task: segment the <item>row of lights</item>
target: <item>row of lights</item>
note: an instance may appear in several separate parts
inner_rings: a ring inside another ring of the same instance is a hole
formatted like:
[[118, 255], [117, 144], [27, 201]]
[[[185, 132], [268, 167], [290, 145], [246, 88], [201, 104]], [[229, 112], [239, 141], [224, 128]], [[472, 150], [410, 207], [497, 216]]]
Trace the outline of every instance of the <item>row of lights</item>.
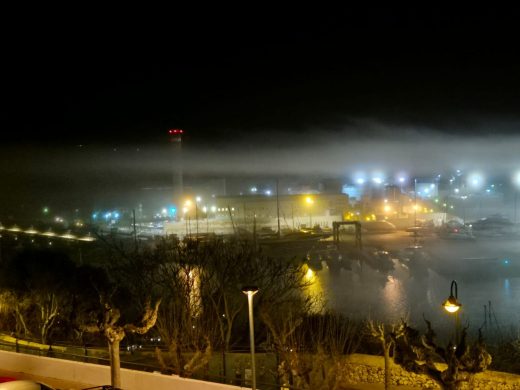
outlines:
[[[485, 181], [484, 177], [481, 173], [475, 172], [468, 175], [467, 180], [467, 184], [473, 188], [478, 189], [483, 186]], [[356, 184], [361, 185], [371, 182], [377, 185], [384, 183], [385, 179], [382, 175], [374, 175], [371, 179], [367, 179], [364, 175], [358, 174], [354, 179]], [[520, 188], [520, 171], [519, 171], [512, 175], [511, 181], [516, 187]], [[398, 176], [395, 182], [400, 184], [404, 184], [408, 179], [404, 176]], [[493, 183], [490, 188], [486, 189], [486, 192], [491, 192], [491, 188], [496, 187]], [[457, 176], [461, 176], [461, 171], [457, 169]], [[451, 185], [455, 180], [453, 177], [449, 180]], [[256, 186], [251, 189], [252, 192], [256, 192]], [[440, 174], [436, 176], [436, 179], [440, 179], [441, 175]], [[454, 192], [458, 193], [460, 189], [456, 188]], [[433, 190], [434, 186], [432, 183], [431, 187]]]
[[44, 232], [40, 232], [31, 227], [30, 229], [24, 230], [15, 225], [9, 228], [5, 228], [4, 226], [0, 225], [0, 231], [4, 230], [9, 232], [16, 233], [38, 236], [42, 236], [59, 238], [71, 240], [82, 241], [86, 241], [88, 242], [95, 241], [95, 238], [89, 235], [81, 237], [79, 237], [70, 233], [62, 234], [64, 235], [57, 234], [51, 231]]

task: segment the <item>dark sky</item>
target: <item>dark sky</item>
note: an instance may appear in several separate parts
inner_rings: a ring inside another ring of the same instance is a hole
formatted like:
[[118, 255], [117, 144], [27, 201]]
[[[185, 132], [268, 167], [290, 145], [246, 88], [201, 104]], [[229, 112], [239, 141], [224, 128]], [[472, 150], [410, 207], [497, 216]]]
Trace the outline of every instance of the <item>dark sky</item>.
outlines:
[[61, 18], [56, 15], [25, 20], [22, 24], [12, 23], [4, 29], [2, 93], [5, 101], [1, 108], [2, 132], [11, 143], [117, 144], [158, 142], [168, 127], [185, 127], [194, 143], [209, 144], [227, 137], [261, 132], [300, 131], [315, 127], [340, 128], [354, 118], [367, 118], [394, 123], [415, 123], [442, 127], [497, 117], [516, 120], [520, 89], [516, 15], [505, 10], [479, 9], [398, 9], [390, 8], [356, 9], [347, 7], [339, 9], [254, 9], [156, 10], [150, 14], [125, 13], [77, 12]]
[[221, 175], [235, 173], [249, 176], [280, 173], [345, 175], [355, 169], [411, 170], [451, 169], [456, 165], [512, 169], [517, 148], [520, 99], [520, 62], [518, 39], [518, 12], [490, 7], [419, 9], [331, 7], [288, 8], [207, 6], [200, 3], [191, 9], [57, 8], [3, 10], [1, 27], [0, 179], [7, 191], [0, 193], [0, 210], [25, 202], [36, 206], [60, 199], [72, 207], [82, 198], [111, 194], [116, 201], [123, 190], [148, 185], [170, 185], [171, 175], [166, 130], [172, 127], [185, 129], [186, 173]]

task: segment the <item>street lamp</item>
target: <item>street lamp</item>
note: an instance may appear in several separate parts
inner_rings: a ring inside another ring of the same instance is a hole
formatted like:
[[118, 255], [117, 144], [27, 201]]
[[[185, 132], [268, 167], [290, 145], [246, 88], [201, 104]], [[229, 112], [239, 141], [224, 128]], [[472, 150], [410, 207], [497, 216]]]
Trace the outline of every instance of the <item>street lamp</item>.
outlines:
[[459, 338], [458, 334], [459, 326], [459, 317], [458, 313], [462, 305], [458, 300], [458, 290], [457, 281], [453, 280], [450, 287], [450, 295], [447, 300], [443, 301], [443, 307], [448, 313], [455, 314], [455, 344], [458, 344]]
[[457, 283], [454, 279], [451, 284], [450, 291], [450, 295], [448, 299], [444, 301], [443, 306], [448, 313], [456, 313], [460, 309], [462, 305], [458, 301], [458, 288]]
[[254, 286], [245, 286], [242, 288], [242, 292], [247, 295], [248, 301], [249, 322], [250, 334], [251, 363], [252, 375], [252, 390], [256, 390], [256, 380], [255, 357], [255, 353], [254, 330], [253, 307], [253, 297], [258, 291], [258, 287]]

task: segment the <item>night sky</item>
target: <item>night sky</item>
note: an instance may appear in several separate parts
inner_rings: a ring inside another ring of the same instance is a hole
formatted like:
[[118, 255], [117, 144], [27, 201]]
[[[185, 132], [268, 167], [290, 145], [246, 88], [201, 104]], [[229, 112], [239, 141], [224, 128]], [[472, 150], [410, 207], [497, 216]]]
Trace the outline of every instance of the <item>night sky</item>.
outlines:
[[[0, 122], [2, 130], [1, 171], [5, 184], [19, 194], [30, 190], [45, 194], [47, 179], [59, 187], [77, 181], [62, 165], [82, 165], [75, 154], [79, 145], [99, 149], [151, 147], [165, 143], [167, 128], [183, 128], [187, 131], [186, 141], [192, 148], [216, 153], [234, 145], [251, 151], [313, 145], [316, 139], [339, 134], [347, 140], [370, 140], [380, 134], [405, 134], [412, 129], [418, 134], [432, 131], [438, 135], [469, 137], [496, 134], [506, 138], [518, 132], [520, 90], [517, 13], [509, 10], [477, 9], [411, 9], [381, 8], [273, 9], [201, 8], [197, 9], [142, 10], [68, 9], [58, 14], [47, 8], [45, 14], [6, 13], [2, 33], [2, 100]], [[94, 171], [79, 187], [96, 178]], [[113, 176], [125, 176], [124, 167]], [[36, 177], [46, 177], [44, 182], [36, 184]], [[39, 159], [45, 160], [46, 172]]]
[[197, 141], [220, 139], [222, 132], [248, 132], [309, 129], [315, 126], [340, 127], [351, 118], [371, 118], [400, 122], [443, 124], [475, 116], [510, 116], [516, 120], [519, 97], [518, 54], [516, 16], [503, 10], [498, 12], [486, 8], [478, 10], [398, 10], [390, 8], [364, 10], [348, 9], [312, 11], [237, 10], [234, 16], [226, 9], [205, 14], [183, 11], [168, 18], [150, 15], [128, 19], [122, 14], [117, 21], [104, 14], [95, 21], [84, 15], [64, 20], [35, 20], [4, 36], [4, 55], [2, 125], [11, 141], [17, 143], [96, 143], [155, 142], [169, 126], [186, 128]]

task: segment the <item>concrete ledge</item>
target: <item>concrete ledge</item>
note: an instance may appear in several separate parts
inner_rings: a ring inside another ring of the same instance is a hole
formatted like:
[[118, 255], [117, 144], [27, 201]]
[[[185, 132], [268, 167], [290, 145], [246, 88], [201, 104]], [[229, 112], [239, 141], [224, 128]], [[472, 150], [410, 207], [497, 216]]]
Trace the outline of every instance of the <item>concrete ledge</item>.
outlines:
[[[38, 376], [82, 383], [91, 384], [97, 386], [110, 384], [110, 367], [93, 364], [24, 354], [4, 351], [0, 351], [0, 367], [5, 370], [14, 372], [27, 373]], [[183, 378], [176, 376], [158, 374], [125, 369], [121, 369], [121, 378], [123, 390], [140, 390], [144, 389], [163, 390], [171, 389], [188, 390], [230, 390], [239, 388], [234, 386]]]

